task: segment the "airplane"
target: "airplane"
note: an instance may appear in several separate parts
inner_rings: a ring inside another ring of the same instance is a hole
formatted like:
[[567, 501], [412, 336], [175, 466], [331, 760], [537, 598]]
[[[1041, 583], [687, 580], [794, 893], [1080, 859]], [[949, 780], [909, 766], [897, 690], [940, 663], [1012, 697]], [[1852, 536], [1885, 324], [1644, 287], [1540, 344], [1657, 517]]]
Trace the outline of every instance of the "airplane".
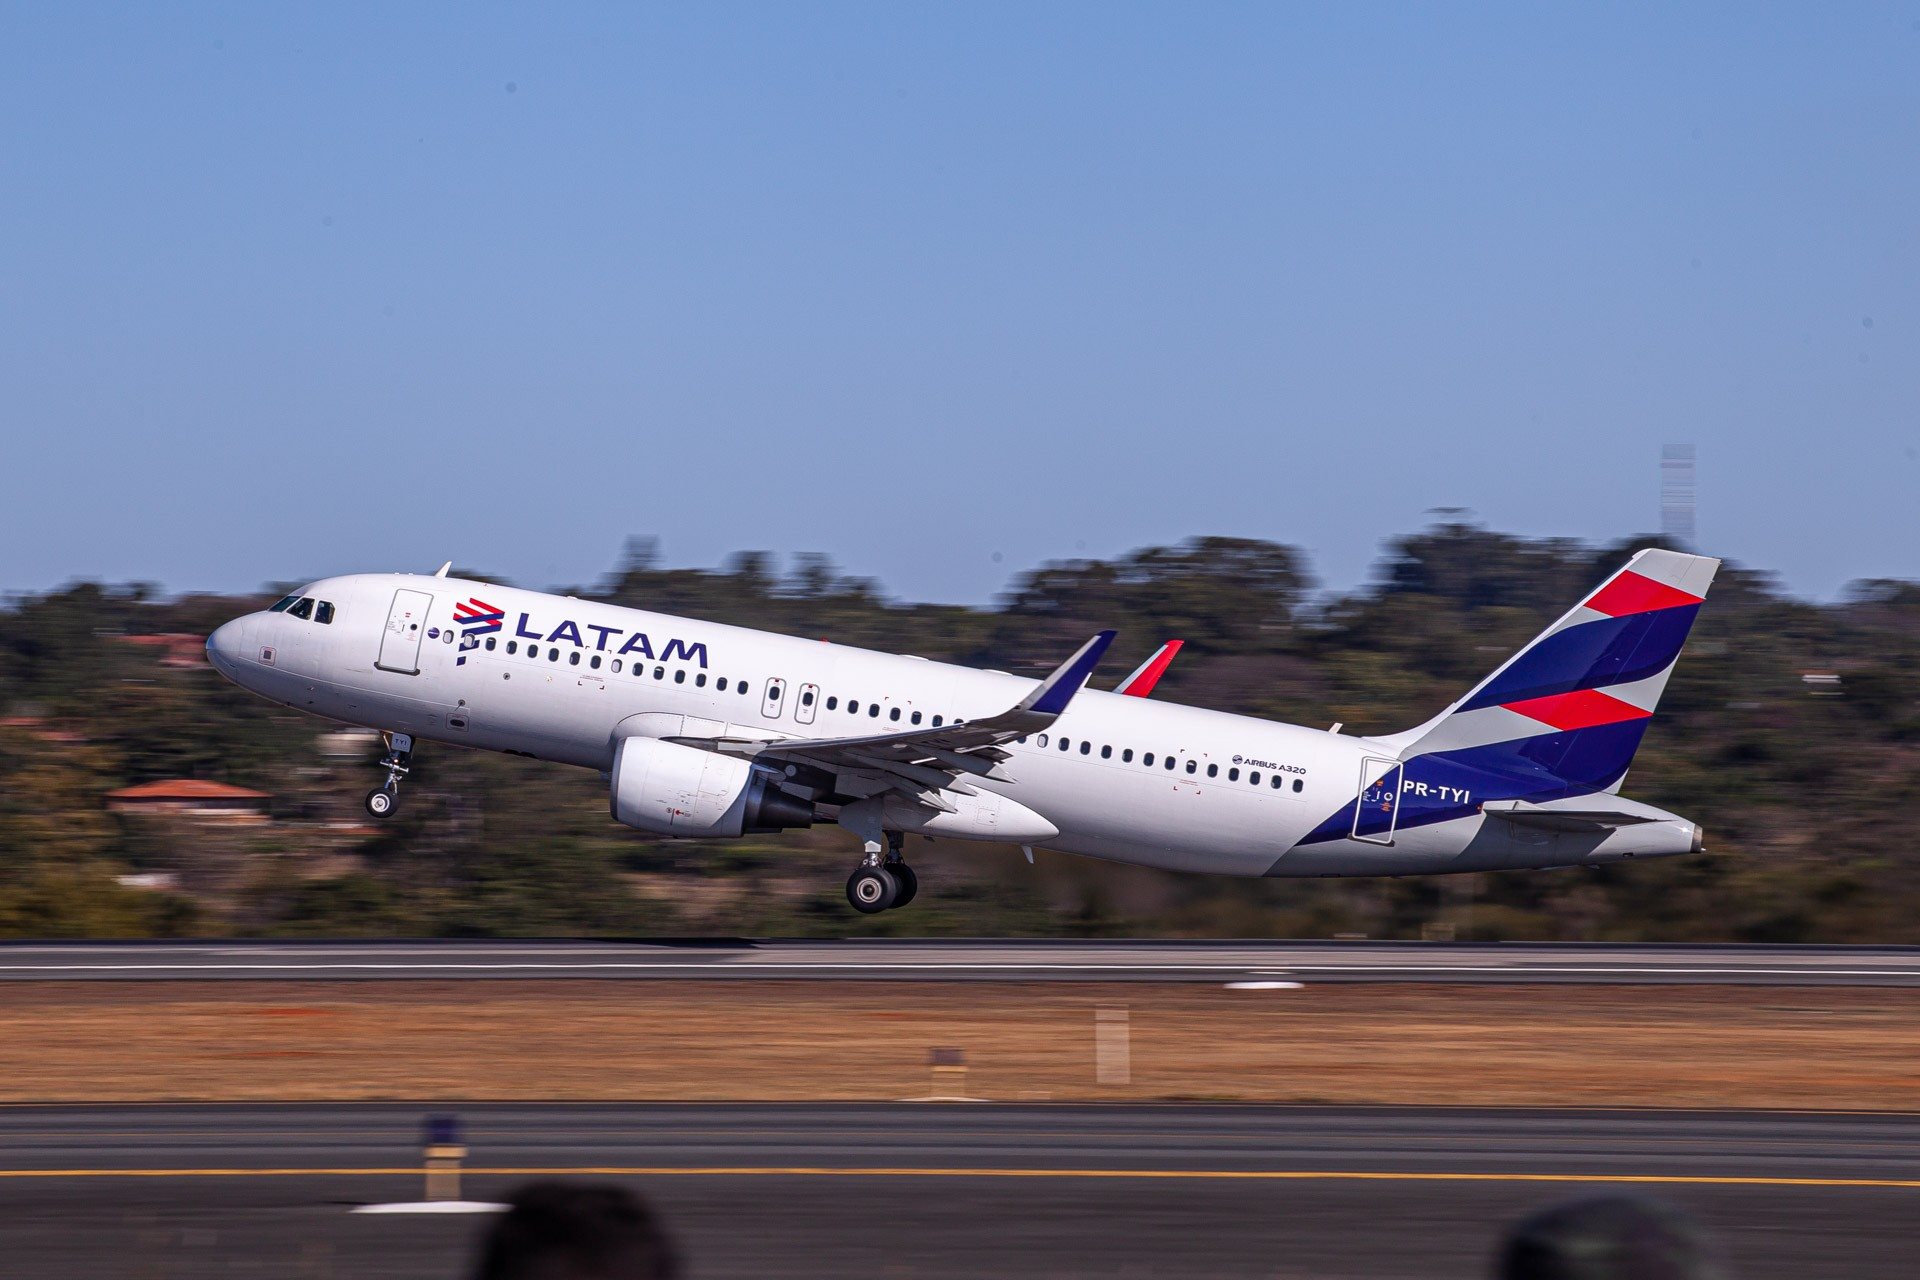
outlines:
[[1171, 870], [1253, 877], [1378, 876], [1597, 865], [1702, 851], [1700, 826], [1618, 792], [1720, 561], [1662, 549], [1643, 550], [1465, 695], [1427, 722], [1398, 734], [1365, 736], [1251, 718], [1086, 687], [1115, 633], [1102, 630], [1040, 680], [447, 576], [368, 574], [327, 578], [215, 630], [206, 642], [211, 665], [235, 683], [285, 706], [382, 732], [385, 781], [365, 798], [376, 819], [393, 814], [418, 741], [431, 741], [595, 768], [607, 778], [612, 819], [661, 837], [724, 838], [836, 822], [862, 845], [846, 898], [862, 914], [902, 907], [917, 896], [918, 878], [902, 855], [905, 834], [1005, 843]]

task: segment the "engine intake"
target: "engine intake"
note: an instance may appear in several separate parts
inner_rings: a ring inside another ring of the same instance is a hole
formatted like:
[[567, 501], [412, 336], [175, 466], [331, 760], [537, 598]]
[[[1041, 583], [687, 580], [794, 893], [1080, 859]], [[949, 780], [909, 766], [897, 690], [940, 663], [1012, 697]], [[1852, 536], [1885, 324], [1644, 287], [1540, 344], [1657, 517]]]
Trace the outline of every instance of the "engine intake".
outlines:
[[676, 837], [736, 837], [744, 834], [812, 825], [813, 804], [783, 792], [770, 775], [737, 758], [650, 738], [628, 737], [618, 742], [611, 776], [610, 807], [615, 821], [646, 831]]

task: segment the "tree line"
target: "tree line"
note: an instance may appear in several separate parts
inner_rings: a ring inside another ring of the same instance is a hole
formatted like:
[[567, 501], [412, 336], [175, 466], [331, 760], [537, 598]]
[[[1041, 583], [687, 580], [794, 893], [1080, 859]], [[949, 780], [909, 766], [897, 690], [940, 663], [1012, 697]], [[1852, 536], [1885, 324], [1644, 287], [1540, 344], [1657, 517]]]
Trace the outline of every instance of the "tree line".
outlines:
[[[596, 774], [426, 745], [401, 818], [374, 831], [359, 826], [356, 798], [375, 779], [366, 762], [320, 751], [321, 723], [272, 706], [197, 666], [169, 666], [128, 636], [205, 632], [275, 596], [165, 595], [150, 586], [85, 583], [10, 598], [0, 610], [0, 936], [958, 933], [1920, 942], [1920, 862], [1908, 845], [1920, 771], [1920, 583], [1861, 581], [1833, 603], [1797, 600], [1763, 570], [1723, 567], [1638, 756], [1626, 792], [1704, 823], [1707, 854], [1614, 868], [1369, 881], [1245, 881], [1171, 875], [1046, 855], [1032, 869], [1012, 850], [945, 842], [914, 851], [924, 890], [911, 911], [856, 919], [839, 897], [852, 846], [836, 829], [715, 844], [659, 841], [611, 825]], [[1303, 554], [1279, 543], [1208, 536], [1113, 558], [1058, 561], [1019, 576], [991, 609], [904, 602], [820, 557], [742, 553], [717, 570], [664, 567], [653, 543], [636, 539], [604, 581], [566, 590], [622, 604], [1037, 675], [1099, 626], [1121, 633], [1099, 681], [1109, 684], [1168, 637], [1188, 642], [1155, 697], [1363, 734], [1410, 727], [1450, 702], [1650, 539], [1608, 545], [1519, 537], [1452, 519], [1392, 542], [1368, 584], [1343, 594], [1319, 591]], [[183, 776], [230, 782], [272, 794], [273, 823], [228, 831], [109, 812], [105, 795], [128, 784]]]

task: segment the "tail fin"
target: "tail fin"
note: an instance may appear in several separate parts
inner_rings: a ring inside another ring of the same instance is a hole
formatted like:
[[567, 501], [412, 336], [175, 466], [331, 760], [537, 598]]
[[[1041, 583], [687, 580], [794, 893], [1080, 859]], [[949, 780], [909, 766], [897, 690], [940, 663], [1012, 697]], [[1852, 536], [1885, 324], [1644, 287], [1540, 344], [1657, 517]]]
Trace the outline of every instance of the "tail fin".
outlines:
[[1527, 799], [1618, 790], [1720, 562], [1715, 559], [1659, 549], [1642, 550], [1585, 599], [1433, 721], [1380, 742], [1404, 760], [1443, 755], [1448, 766], [1483, 775], [1489, 785], [1476, 788], [1485, 799], [1503, 792]]

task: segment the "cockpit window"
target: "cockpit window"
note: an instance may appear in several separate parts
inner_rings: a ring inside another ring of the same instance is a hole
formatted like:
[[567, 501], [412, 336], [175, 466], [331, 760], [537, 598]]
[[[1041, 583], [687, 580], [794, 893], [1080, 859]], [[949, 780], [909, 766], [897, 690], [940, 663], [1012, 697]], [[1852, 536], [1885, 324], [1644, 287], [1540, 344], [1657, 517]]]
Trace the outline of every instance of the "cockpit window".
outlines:
[[330, 625], [334, 619], [335, 609], [333, 602], [319, 601], [316, 606], [315, 621], [324, 625]]
[[305, 620], [311, 619], [314, 602], [311, 598], [304, 597], [299, 599], [285, 611], [290, 615]]
[[269, 612], [277, 613], [286, 611], [301, 598], [296, 595], [290, 595], [283, 598], [270, 607]]

